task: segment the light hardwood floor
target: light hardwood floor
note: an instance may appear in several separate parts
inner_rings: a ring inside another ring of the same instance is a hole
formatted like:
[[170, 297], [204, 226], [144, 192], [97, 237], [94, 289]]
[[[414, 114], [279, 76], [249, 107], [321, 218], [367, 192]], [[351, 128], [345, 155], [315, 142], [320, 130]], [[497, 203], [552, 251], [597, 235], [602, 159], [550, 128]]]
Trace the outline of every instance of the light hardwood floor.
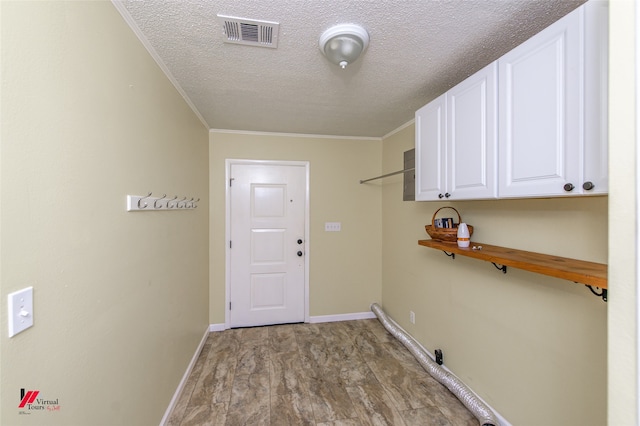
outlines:
[[315, 324], [296, 324], [228, 330], [210, 334], [168, 422], [170, 426], [205, 425], [426, 425], [478, 425], [478, 421], [446, 388], [429, 376], [403, 345], [390, 335], [376, 319]]

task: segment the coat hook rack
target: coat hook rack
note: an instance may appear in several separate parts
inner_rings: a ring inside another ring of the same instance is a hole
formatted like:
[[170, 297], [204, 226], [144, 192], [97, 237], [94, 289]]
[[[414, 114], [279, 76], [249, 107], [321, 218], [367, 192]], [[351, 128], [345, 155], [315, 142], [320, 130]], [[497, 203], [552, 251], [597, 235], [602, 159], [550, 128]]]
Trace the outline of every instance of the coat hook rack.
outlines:
[[172, 197], [167, 195], [166, 193], [159, 197], [155, 197], [151, 191], [148, 194], [143, 196], [137, 195], [127, 195], [127, 211], [154, 211], [165, 210], [169, 211], [180, 210], [189, 210], [197, 208], [200, 198], [176, 195]]

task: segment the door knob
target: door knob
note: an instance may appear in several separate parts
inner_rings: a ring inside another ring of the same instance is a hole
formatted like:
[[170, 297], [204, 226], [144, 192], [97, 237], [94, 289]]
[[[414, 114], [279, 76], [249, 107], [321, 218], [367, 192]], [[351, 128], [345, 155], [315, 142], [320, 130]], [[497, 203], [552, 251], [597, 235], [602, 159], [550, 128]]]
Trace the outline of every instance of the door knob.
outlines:
[[303, 252], [302, 251], [298, 251], [297, 254], [300, 258], [303, 254]]
[[302, 244], [303, 242], [303, 240], [302, 239], [298, 239], [297, 242], [298, 244]]
[[568, 183], [563, 186], [564, 190], [568, 192], [572, 191], [574, 189], [574, 185], [572, 183]]
[[586, 190], [590, 190], [594, 188], [595, 186], [592, 182], [588, 181], [583, 184], [583, 189]]

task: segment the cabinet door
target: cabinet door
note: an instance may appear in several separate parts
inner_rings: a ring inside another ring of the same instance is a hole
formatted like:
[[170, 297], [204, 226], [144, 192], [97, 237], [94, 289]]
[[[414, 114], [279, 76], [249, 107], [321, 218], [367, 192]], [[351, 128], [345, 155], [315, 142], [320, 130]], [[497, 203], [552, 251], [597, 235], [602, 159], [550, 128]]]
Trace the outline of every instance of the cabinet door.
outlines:
[[570, 195], [574, 193], [564, 191], [565, 184], [581, 185], [584, 96], [583, 9], [579, 8], [555, 23], [499, 59], [499, 197], [517, 197]]
[[466, 199], [482, 199], [495, 198], [497, 194], [496, 176], [497, 128], [497, 102], [497, 63], [494, 62], [450, 90], [447, 95], [447, 190], [453, 200]]
[[608, 16], [608, 1], [589, 1], [583, 6], [585, 10], [585, 86], [586, 90], [585, 107], [585, 118], [584, 172], [581, 187], [584, 194], [608, 194], [608, 43], [609, 39]]
[[445, 192], [445, 177], [446, 153], [445, 149], [446, 133], [445, 123], [446, 105], [446, 95], [442, 95], [417, 111], [415, 116], [416, 160], [415, 168], [416, 184], [415, 199], [421, 201], [437, 200], [443, 197]]

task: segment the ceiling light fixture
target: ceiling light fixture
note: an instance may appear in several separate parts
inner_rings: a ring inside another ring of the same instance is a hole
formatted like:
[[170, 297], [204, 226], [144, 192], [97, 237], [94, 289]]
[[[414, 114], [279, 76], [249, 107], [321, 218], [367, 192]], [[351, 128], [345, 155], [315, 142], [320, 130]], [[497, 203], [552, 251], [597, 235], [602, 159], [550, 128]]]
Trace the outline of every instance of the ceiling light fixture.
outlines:
[[344, 69], [351, 63], [357, 60], [360, 55], [367, 47], [369, 43], [369, 36], [366, 30], [358, 25], [350, 24], [341, 24], [328, 29], [320, 36], [319, 43], [319, 47], [328, 60]]

